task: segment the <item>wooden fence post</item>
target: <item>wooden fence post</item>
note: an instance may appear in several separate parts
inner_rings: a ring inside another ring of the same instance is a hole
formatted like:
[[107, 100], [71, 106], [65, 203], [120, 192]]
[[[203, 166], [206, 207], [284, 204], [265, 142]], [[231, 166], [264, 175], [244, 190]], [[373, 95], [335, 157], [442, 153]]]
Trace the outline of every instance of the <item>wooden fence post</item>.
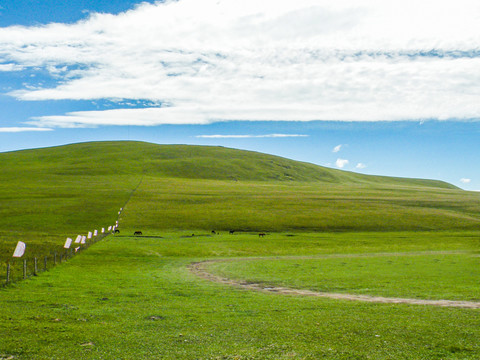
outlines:
[[25, 258], [23, 261], [23, 279], [26, 279], [27, 275], [27, 261]]
[[34, 260], [34, 276], [36, 276], [38, 272], [37, 259], [37, 257], [35, 257]]
[[47, 256], [45, 256], [44, 259], [44, 271], [48, 270], [47, 269]]
[[55, 252], [54, 255], [54, 265], [56, 265], [57, 261], [57, 252]]

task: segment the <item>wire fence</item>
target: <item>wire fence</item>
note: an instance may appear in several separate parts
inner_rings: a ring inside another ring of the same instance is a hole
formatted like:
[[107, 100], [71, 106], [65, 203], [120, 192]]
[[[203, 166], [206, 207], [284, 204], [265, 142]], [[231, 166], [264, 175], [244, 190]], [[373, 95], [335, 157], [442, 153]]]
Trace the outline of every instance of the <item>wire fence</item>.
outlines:
[[102, 233], [89, 239], [86, 239], [84, 243], [73, 244], [68, 249], [61, 247], [52, 251], [47, 255], [23, 256], [20, 258], [12, 258], [2, 265], [3, 269], [0, 272], [1, 279], [0, 282], [0, 286], [4, 287], [8, 285], [37, 275], [50, 269], [55, 266], [67, 261], [88, 248], [95, 243], [103, 239], [111, 233]]

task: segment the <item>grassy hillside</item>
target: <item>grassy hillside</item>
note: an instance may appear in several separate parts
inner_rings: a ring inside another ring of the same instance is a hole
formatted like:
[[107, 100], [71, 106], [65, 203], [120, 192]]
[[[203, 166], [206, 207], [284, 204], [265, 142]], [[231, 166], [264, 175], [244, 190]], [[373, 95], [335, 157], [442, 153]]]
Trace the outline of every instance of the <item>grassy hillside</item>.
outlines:
[[453, 185], [440, 181], [363, 175], [319, 166], [255, 152], [218, 147], [177, 145], [161, 145], [139, 142], [128, 142], [96, 142], [75, 144], [71, 145], [6, 153], [0, 154], [0, 161], [6, 172], [15, 177], [21, 171], [55, 175], [134, 175], [145, 174], [157, 177], [248, 181], [285, 181], [318, 182], [341, 184], [389, 184], [446, 188], [455, 189]]
[[4, 153], [0, 154], [0, 254], [10, 254], [17, 240], [27, 239], [31, 245], [29, 249], [41, 253], [55, 244], [61, 244], [67, 236], [72, 236], [115, 223], [118, 209], [126, 204], [126, 210], [119, 222], [122, 230], [131, 231], [136, 228], [166, 230], [184, 229], [266, 231], [357, 231], [475, 229], [480, 226], [480, 194], [462, 191], [444, 182], [437, 181], [369, 176], [335, 170], [259, 153], [216, 147], [161, 145], [137, 142], [100, 142]]

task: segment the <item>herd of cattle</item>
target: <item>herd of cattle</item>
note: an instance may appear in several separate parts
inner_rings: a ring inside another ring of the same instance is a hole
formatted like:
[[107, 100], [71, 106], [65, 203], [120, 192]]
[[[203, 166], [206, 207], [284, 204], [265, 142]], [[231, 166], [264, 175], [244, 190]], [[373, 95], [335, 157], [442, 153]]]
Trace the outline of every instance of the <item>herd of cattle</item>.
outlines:
[[[141, 236], [143, 235], [142, 231], [135, 231], [133, 235], [136, 236]], [[211, 231], [212, 235], [220, 235], [220, 233], [214, 230]], [[259, 237], [263, 237], [267, 234], [265, 233], [259, 233], [258, 235]], [[235, 232], [235, 230], [230, 230], [229, 233], [231, 235], [233, 235]], [[115, 234], [120, 233], [119, 229], [115, 229], [114, 232]]]

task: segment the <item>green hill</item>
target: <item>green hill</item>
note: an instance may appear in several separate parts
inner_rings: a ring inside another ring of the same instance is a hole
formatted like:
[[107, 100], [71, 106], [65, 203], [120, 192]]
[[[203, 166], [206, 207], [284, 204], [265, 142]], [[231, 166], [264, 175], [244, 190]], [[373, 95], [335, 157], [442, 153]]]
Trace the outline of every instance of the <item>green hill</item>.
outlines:
[[154, 231], [177, 230], [226, 230], [233, 229], [247, 231], [383, 231], [476, 229], [480, 227], [480, 194], [461, 190], [441, 181], [370, 176], [326, 168], [259, 153], [216, 147], [173, 145], [161, 145], [139, 142], [94, 142], [0, 154], [0, 253], [10, 253], [17, 240], [28, 239], [31, 250], [41, 252], [64, 241], [65, 237], [71, 236], [114, 224], [120, 207], [126, 207], [120, 220], [120, 229], [128, 233], [135, 229]]
[[441, 181], [374, 176], [360, 174], [328, 168], [261, 153], [220, 147], [177, 145], [162, 145], [140, 142], [128, 142], [94, 142], [39, 149], [20, 151], [0, 154], [0, 160], [5, 171], [15, 177], [18, 172], [26, 169], [30, 172], [37, 172], [54, 175], [138, 175], [142, 174], [159, 177], [251, 181], [283, 181], [322, 182], [336, 184], [391, 184], [433, 187], [455, 189], [455, 186]]

